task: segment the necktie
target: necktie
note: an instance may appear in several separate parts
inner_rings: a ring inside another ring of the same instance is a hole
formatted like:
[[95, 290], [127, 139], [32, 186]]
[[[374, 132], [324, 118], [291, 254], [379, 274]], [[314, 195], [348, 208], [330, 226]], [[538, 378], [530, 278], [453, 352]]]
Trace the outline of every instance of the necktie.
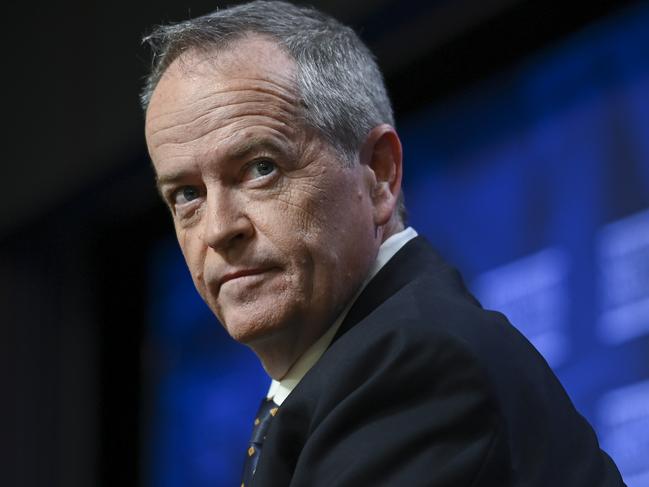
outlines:
[[277, 412], [278, 406], [270, 399], [264, 399], [261, 403], [255, 419], [251, 438], [245, 459], [241, 487], [251, 487], [252, 481], [261, 452], [262, 445], [267, 433], [268, 428], [272, 419]]

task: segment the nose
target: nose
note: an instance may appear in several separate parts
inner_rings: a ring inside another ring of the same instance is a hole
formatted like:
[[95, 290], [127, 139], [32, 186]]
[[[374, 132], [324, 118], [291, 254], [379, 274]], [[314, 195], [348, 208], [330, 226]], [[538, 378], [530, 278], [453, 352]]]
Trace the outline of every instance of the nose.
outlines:
[[245, 206], [238, 197], [227, 191], [208, 191], [206, 213], [203, 218], [204, 228], [204, 239], [207, 245], [218, 252], [223, 252], [236, 247], [248, 240], [254, 233], [254, 227], [247, 215]]

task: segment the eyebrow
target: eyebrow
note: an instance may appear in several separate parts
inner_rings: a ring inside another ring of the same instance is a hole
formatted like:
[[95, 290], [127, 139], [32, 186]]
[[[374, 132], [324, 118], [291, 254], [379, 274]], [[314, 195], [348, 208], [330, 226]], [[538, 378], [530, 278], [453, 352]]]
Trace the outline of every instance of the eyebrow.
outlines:
[[184, 170], [179, 170], [177, 171], [173, 171], [169, 173], [165, 174], [161, 176], [156, 175], [155, 180], [156, 186], [162, 195], [162, 187], [176, 182], [183, 179], [187, 177], [188, 171]]
[[289, 152], [284, 144], [281, 144], [267, 136], [253, 136], [237, 144], [226, 152], [223, 160], [238, 160], [248, 158], [252, 153], [265, 151], [273, 153], [283, 154], [287, 155]]

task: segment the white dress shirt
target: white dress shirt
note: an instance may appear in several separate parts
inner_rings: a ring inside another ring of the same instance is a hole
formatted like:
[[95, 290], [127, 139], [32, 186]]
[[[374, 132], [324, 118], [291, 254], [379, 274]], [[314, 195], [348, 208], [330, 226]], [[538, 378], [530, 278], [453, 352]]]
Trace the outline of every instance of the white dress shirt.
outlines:
[[419, 235], [411, 226], [392, 236], [381, 244], [375, 261], [367, 277], [354, 297], [348, 304], [332, 325], [294, 364], [280, 381], [273, 380], [267, 394], [267, 399], [271, 399], [280, 406], [304, 376], [326, 351], [337, 331], [351, 307], [368, 283], [393, 256], [409, 241]]

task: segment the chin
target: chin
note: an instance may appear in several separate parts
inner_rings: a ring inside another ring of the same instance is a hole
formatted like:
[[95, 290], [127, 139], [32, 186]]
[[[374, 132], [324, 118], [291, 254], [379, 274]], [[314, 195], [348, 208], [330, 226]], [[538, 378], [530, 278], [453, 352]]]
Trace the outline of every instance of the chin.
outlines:
[[260, 343], [277, 335], [289, 328], [290, 320], [286, 320], [268, 319], [273, 314], [261, 312], [257, 310], [257, 312], [247, 312], [243, 311], [227, 314], [221, 321], [229, 335], [237, 342], [250, 346]]

